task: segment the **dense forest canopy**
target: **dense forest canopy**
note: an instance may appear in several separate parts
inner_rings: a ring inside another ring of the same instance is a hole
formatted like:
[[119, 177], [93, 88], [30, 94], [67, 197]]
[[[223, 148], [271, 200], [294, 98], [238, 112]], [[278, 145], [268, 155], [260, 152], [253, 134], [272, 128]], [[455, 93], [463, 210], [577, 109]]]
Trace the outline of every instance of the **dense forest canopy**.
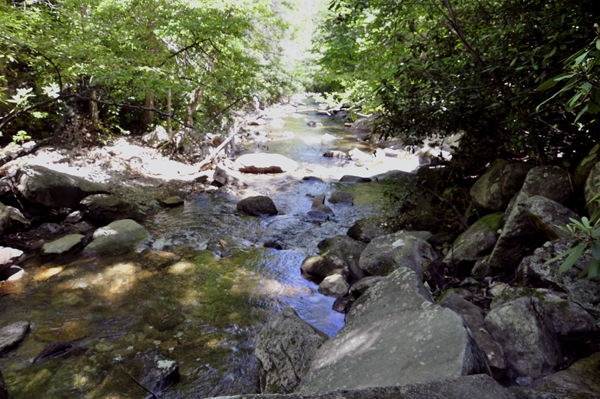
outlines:
[[[532, 0], [433, 0], [427, 1], [333, 0], [316, 41], [322, 70], [321, 85], [333, 89], [329, 101], [362, 104], [364, 113], [379, 112], [378, 131], [385, 136], [402, 136], [415, 140], [434, 134], [465, 133], [461, 144], [471, 158], [462, 160], [465, 166], [471, 161], [478, 166], [477, 157], [488, 160], [501, 156], [532, 157], [536, 162], [545, 163], [560, 157], [579, 157], [589, 149], [589, 142], [598, 136], [597, 113], [600, 109], [597, 50], [599, 14], [596, 1]], [[567, 90], [539, 107], [565, 84]], [[553, 92], [544, 90], [558, 84]]]

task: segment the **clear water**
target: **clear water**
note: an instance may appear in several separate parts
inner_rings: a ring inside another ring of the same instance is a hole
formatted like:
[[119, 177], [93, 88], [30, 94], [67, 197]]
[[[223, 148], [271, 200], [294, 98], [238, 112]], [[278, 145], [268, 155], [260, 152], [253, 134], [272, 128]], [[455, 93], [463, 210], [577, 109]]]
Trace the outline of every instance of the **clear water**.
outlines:
[[[0, 299], [1, 327], [23, 319], [32, 322], [31, 330], [19, 347], [0, 358], [0, 365], [12, 398], [141, 398], [149, 396], [120, 369], [139, 352], [151, 348], [180, 363], [181, 380], [161, 394], [161, 398], [191, 398], [257, 392], [257, 367], [253, 354], [254, 336], [266, 322], [285, 306], [294, 306], [301, 318], [332, 336], [343, 326], [343, 315], [332, 311], [333, 299], [319, 294], [316, 285], [300, 276], [300, 265], [322, 239], [342, 234], [358, 219], [382, 211], [382, 189], [379, 183], [346, 185], [335, 182], [344, 174], [370, 173], [354, 163], [322, 157], [323, 152], [330, 149], [368, 148], [339, 122], [307, 111], [310, 105], [298, 111], [307, 113], [305, 118], [323, 123], [324, 128], [310, 129], [303, 117], [286, 116], [283, 128], [266, 128], [271, 139], [261, 150], [284, 155], [300, 162], [300, 171], [293, 174], [249, 176], [247, 189], [239, 191], [224, 189], [189, 200], [181, 207], [166, 210], [142, 222], [155, 238], [153, 249], [121, 256], [84, 259], [73, 258], [50, 262], [34, 259], [24, 266], [27, 276], [15, 285], [4, 283]], [[330, 193], [336, 190], [348, 191], [355, 196], [354, 206], [330, 204], [335, 214], [328, 222], [312, 223], [304, 217], [311, 208], [313, 195]], [[259, 194], [272, 196], [280, 215], [266, 218], [252, 218], [235, 213], [235, 205], [241, 198]], [[38, 353], [57, 340], [73, 343], [76, 348], [63, 357], [33, 362]], [[269, 239], [279, 242], [285, 249], [280, 251], [262, 247]], [[324, 182], [302, 182], [305, 175], [320, 176]], [[325, 133], [335, 137], [333, 141], [322, 141]], [[293, 137], [283, 137], [285, 131], [293, 131]]]

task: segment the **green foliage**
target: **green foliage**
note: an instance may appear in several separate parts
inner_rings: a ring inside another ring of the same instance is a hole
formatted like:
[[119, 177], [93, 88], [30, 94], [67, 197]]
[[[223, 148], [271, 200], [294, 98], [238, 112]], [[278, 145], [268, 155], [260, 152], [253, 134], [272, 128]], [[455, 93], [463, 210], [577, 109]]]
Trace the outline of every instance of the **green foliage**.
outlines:
[[579, 276], [580, 277], [587, 275], [588, 279], [592, 279], [597, 277], [600, 271], [600, 184], [598, 184], [599, 192], [590, 202], [597, 201], [598, 207], [590, 219], [584, 216], [580, 222], [571, 218], [572, 223], [560, 228], [568, 233], [575, 240], [571, 249], [545, 262], [545, 265], [555, 262], [557, 260], [567, 256], [560, 267], [558, 272], [563, 273], [570, 269], [581, 256], [588, 251], [591, 251], [592, 259], [586, 267], [582, 271]]
[[[534, 90], [545, 80], [560, 73], [562, 60], [569, 56], [573, 47], [589, 42], [592, 36], [590, 29], [599, 16], [593, 1], [491, 0], [434, 0], [426, 2], [395, 1], [333, 0], [314, 47], [321, 57], [319, 61], [325, 74], [342, 83], [345, 98], [356, 103], [362, 101], [363, 113], [379, 112], [378, 132], [384, 136], [399, 136], [411, 140], [418, 140], [432, 134], [464, 133], [463, 151], [469, 150], [469, 157], [481, 156], [480, 166], [504, 152], [508, 156], [530, 156], [532, 151], [542, 160], [557, 157], [566, 139], [575, 146], [587, 144], [592, 137], [592, 130], [595, 126], [590, 118], [581, 117], [585, 127], [573, 126], [566, 116], [572, 111], [564, 108], [556, 98], [548, 102], [543, 112], [536, 113], [535, 106], [546, 99], [543, 93]], [[477, 159], [462, 159], [473, 162]]]

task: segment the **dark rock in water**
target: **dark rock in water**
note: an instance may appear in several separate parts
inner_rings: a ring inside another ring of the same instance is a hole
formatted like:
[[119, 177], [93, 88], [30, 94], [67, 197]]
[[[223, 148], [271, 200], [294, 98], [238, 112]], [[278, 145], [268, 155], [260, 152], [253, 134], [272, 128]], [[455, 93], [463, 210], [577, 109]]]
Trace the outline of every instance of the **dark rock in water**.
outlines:
[[279, 250], [283, 250], [283, 246], [278, 242], [273, 240], [272, 241], [268, 241], [263, 244], [264, 247], [266, 248], [270, 248]]
[[[318, 256], [310, 256], [305, 259], [301, 266], [302, 272], [317, 278], [322, 279], [335, 274], [339, 274], [350, 280], [363, 278], [363, 276], [358, 264], [360, 256], [366, 245], [347, 236], [335, 236], [335, 237], [321, 241], [318, 245], [320, 252]], [[351, 278], [352, 274], [356, 277]]]
[[341, 191], [335, 191], [330, 194], [330, 196], [328, 199], [329, 202], [334, 204], [343, 203], [353, 205], [353, 202], [354, 198], [352, 194]]
[[321, 178], [313, 176], [306, 176], [302, 178], [302, 181], [309, 182], [318, 182], [322, 183], [323, 181]]
[[62, 226], [56, 223], [44, 223], [36, 229], [36, 237], [47, 238], [54, 237], [63, 233], [64, 230]]
[[309, 127], [323, 127], [323, 124], [319, 122], [313, 121], [308, 121], [307, 124]]
[[30, 329], [30, 322], [22, 321], [11, 324], [0, 329], [0, 355], [5, 353], [15, 348], [24, 338]]
[[319, 224], [327, 221], [331, 219], [330, 218], [331, 214], [325, 211], [321, 210], [312, 210], [306, 213], [306, 215], [302, 215], [301, 218], [302, 221], [310, 223], [314, 223]]
[[31, 202], [50, 207], [61, 208], [61, 207], [72, 208], [77, 207], [82, 199], [90, 195], [104, 193], [108, 194], [109, 192], [106, 186], [88, 181], [83, 178], [61, 173], [52, 170], [45, 167], [32, 165], [23, 167], [17, 171], [16, 178], [17, 184], [17, 188], [24, 197]]
[[139, 207], [133, 202], [110, 195], [104, 194], [98, 194], [89, 196], [82, 200], [80, 204], [89, 218], [95, 221], [108, 223], [115, 220], [128, 219], [136, 219], [139, 214]]
[[35, 358], [34, 363], [35, 363], [44, 359], [60, 356], [69, 351], [73, 348], [73, 345], [67, 342], [54, 342], [47, 347], [39, 353], [37, 357]]
[[255, 353], [260, 365], [259, 371], [260, 389], [262, 393], [290, 393], [297, 387], [318, 348], [328, 339], [327, 335], [304, 321], [299, 317], [293, 307], [287, 307], [265, 325], [256, 338], [256, 346]]
[[370, 182], [373, 180], [371, 178], [365, 177], [346, 175], [340, 179], [340, 182], [345, 183], [365, 183]]
[[277, 209], [271, 198], [264, 196], [256, 196], [254, 197], [249, 197], [242, 200], [237, 204], [237, 210], [245, 213], [251, 216], [270, 216], [277, 215], [278, 213]]
[[332, 150], [328, 150], [330, 151], [326, 151], [323, 155], [324, 157], [333, 158], [344, 159], [348, 159], [350, 158], [348, 154], [342, 151]]
[[172, 196], [160, 201], [163, 205], [170, 207], [175, 207], [181, 205], [183, 205], [185, 201], [180, 197], [178, 196]]
[[349, 311], [356, 300], [354, 296], [352, 295], [346, 295], [344, 296], [336, 299], [332, 307], [333, 310], [337, 312], [345, 314]]
[[[287, 395], [270, 395], [246, 394], [228, 397], [228, 399], [516, 399], [513, 394], [490, 377], [486, 375], [473, 375], [452, 379], [411, 385], [364, 388], [353, 390], [346, 389], [337, 391], [306, 393], [295, 393]], [[562, 397], [549, 397], [543, 396], [534, 399], [566, 399]], [[368, 375], [368, 370], [364, 369], [365, 374]], [[526, 397], [529, 399], [534, 397]]]
[[144, 386], [151, 391], [155, 393], [162, 391], [179, 381], [180, 376], [178, 363], [174, 360], [169, 359], [161, 355], [153, 349], [149, 349], [143, 352], [138, 353], [132, 361], [133, 365], [127, 365], [126, 369], [133, 369], [132, 375]]

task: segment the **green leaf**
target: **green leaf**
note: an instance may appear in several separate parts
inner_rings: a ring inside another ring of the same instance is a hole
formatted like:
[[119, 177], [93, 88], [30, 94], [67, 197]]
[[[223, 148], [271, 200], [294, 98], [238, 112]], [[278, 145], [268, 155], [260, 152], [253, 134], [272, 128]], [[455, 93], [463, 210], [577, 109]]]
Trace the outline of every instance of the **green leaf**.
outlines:
[[588, 266], [589, 270], [588, 271], [588, 279], [593, 279], [597, 277], [599, 273], [600, 269], [600, 261], [596, 259], [593, 259]]
[[575, 120], [574, 119], [574, 123], [578, 123], [577, 122], [582, 115], [586, 112], [587, 112], [588, 108], [588, 105], [585, 105], [583, 109], [581, 111], [577, 116]]
[[593, 241], [590, 246], [591, 246], [591, 249], [593, 257], [597, 260], [600, 260], [600, 241]]
[[575, 249], [568, 257], [565, 261], [560, 267], [559, 269], [559, 273], [563, 273], [571, 268], [573, 265], [581, 256], [586, 249], [587, 248], [587, 244], [579, 244]]
[[558, 82], [559, 81], [555, 79], [557, 78], [553, 78], [543, 83], [534, 90], [537, 91], [542, 91], [547, 90], [555, 86]]
[[543, 265], [548, 265], [570, 254], [576, 250], [577, 248], [578, 247], [574, 247], [562, 253], [555, 257], [546, 261]]

